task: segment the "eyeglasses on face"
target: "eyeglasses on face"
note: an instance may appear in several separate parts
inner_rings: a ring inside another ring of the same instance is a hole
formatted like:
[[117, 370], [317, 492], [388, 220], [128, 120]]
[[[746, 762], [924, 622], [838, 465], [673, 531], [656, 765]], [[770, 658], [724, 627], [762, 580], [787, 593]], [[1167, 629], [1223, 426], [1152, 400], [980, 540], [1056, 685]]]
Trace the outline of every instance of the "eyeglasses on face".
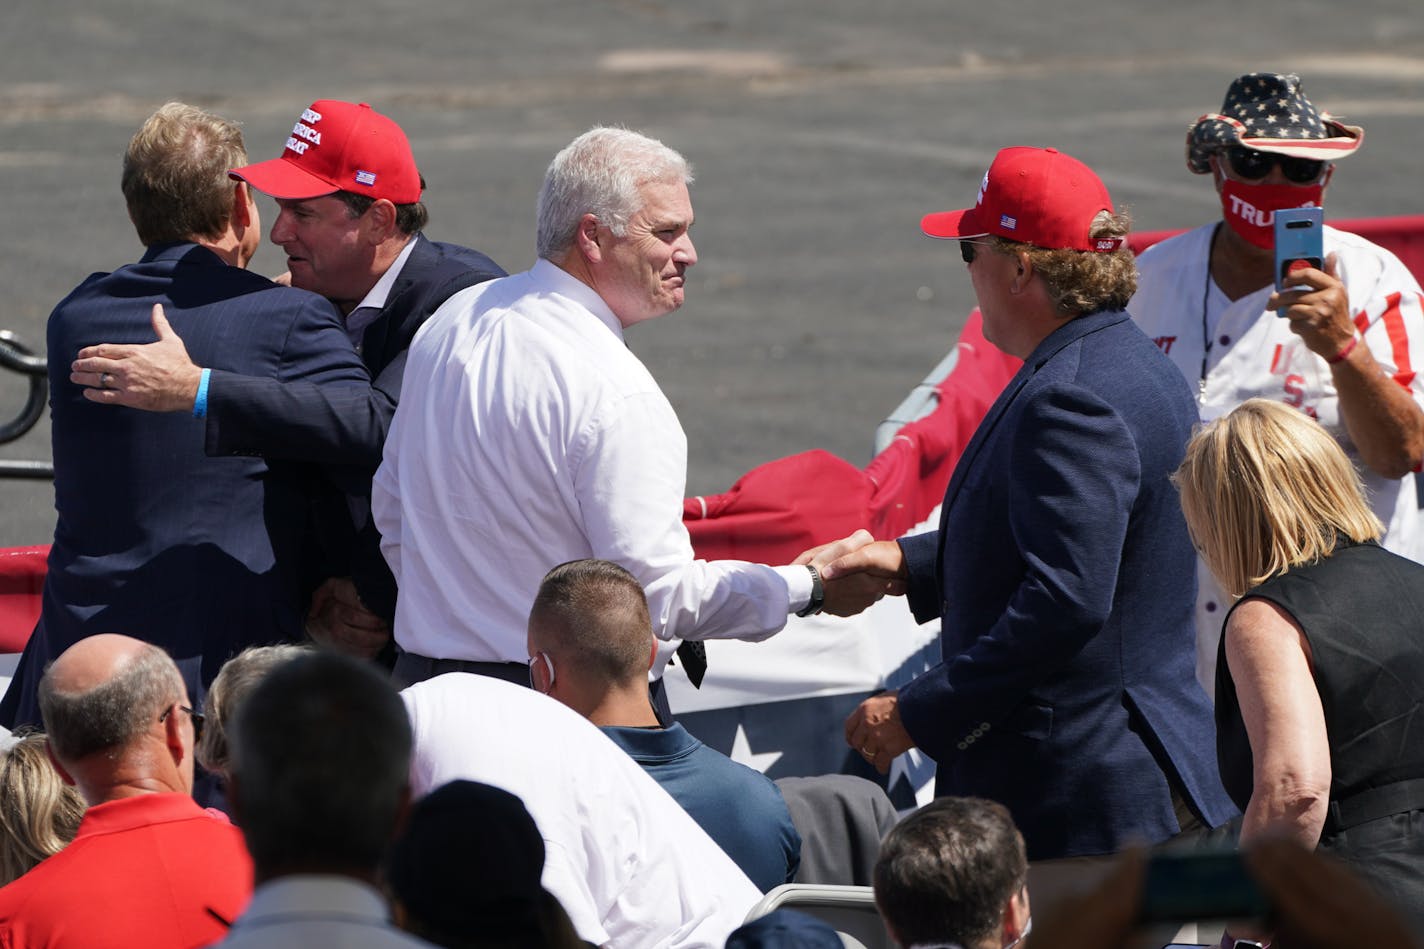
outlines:
[[987, 241], [964, 239], [960, 239], [959, 242], [961, 254], [964, 263], [969, 264], [973, 262], [976, 256], [975, 246], [992, 246], [991, 242]]
[[1323, 174], [1327, 162], [1258, 151], [1241, 146], [1231, 146], [1226, 152], [1228, 162], [1234, 174], [1244, 180], [1258, 180], [1267, 176], [1275, 166], [1279, 166], [1286, 179], [1297, 184], [1307, 184], [1318, 180]]
[[173, 708], [176, 707], [189, 715], [193, 726], [195, 743], [201, 739], [205, 721], [205, 716], [189, 707], [182, 705], [168, 707], [160, 716], [159, 722], [165, 722]]

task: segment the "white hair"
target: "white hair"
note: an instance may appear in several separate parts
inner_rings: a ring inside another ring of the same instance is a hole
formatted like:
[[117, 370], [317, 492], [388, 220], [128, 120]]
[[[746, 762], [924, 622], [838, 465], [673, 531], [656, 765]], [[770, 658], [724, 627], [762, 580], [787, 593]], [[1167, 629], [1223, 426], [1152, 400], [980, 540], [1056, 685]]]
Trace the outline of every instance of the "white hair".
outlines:
[[625, 232], [629, 218], [643, 207], [639, 187], [651, 182], [679, 181], [690, 185], [693, 180], [692, 168], [683, 156], [655, 139], [621, 127], [596, 127], [578, 137], [555, 156], [547, 170], [538, 198], [536, 249], [539, 257], [551, 260], [572, 246], [579, 222], [585, 214], [591, 214], [620, 238]]

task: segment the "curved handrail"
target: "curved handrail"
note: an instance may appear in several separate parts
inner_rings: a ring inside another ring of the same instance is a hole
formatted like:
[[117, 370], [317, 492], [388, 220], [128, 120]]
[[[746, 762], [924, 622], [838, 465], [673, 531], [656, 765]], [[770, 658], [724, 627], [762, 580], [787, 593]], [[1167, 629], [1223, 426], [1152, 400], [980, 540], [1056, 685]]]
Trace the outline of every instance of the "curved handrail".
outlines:
[[[29, 386], [26, 402], [17, 415], [0, 425], [0, 444], [11, 442], [23, 436], [33, 428], [42, 416], [47, 400], [47, 361], [45, 357], [37, 355], [19, 340], [13, 332], [0, 329], [0, 367], [29, 376]], [[46, 479], [53, 479], [53, 466], [47, 462], [0, 460], [0, 477]]]
[[44, 378], [47, 373], [47, 361], [45, 357], [36, 355], [22, 343], [14, 332], [7, 330], [0, 330], [0, 367], [21, 373]]

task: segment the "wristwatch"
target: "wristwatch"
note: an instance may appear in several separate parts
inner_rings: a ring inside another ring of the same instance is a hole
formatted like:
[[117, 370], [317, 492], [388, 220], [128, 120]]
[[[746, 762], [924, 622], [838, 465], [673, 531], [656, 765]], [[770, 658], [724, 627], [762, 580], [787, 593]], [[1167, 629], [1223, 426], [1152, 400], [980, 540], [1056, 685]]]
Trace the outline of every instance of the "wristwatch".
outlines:
[[809, 602], [802, 610], [797, 611], [796, 616], [805, 617], [821, 613], [825, 600], [825, 585], [818, 570], [814, 565], [806, 564], [811, 576], [812, 586]]

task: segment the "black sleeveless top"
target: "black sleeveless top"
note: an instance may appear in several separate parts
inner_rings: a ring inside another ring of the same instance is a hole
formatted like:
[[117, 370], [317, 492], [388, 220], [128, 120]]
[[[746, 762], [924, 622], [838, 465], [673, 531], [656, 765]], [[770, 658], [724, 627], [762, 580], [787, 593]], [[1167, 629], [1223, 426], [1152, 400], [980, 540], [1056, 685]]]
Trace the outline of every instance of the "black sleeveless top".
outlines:
[[[1362, 790], [1412, 778], [1424, 778], [1424, 567], [1386, 551], [1374, 543], [1345, 544], [1324, 560], [1271, 579], [1248, 592], [1246, 598], [1264, 598], [1286, 611], [1300, 626], [1312, 650], [1314, 679], [1322, 701], [1332, 769], [1331, 800], [1339, 800]], [[1217, 653], [1216, 690], [1217, 754], [1223, 785], [1244, 812], [1252, 791], [1252, 755], [1227, 661], [1224, 634]]]

